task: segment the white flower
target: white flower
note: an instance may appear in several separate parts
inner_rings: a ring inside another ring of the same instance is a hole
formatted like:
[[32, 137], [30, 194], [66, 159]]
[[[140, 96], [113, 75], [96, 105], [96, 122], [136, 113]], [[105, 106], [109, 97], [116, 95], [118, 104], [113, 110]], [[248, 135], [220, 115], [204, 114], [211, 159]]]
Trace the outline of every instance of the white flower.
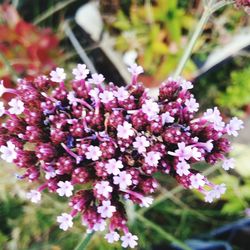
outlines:
[[134, 248], [137, 244], [138, 237], [135, 235], [130, 234], [132, 233], [126, 233], [125, 235], [121, 237], [122, 245], [122, 247], [127, 248], [127, 247]]
[[57, 174], [54, 168], [52, 167], [48, 167], [50, 168], [46, 171], [45, 172], [45, 178], [48, 180], [55, 177]]
[[215, 130], [220, 131], [224, 129], [225, 124], [222, 120], [222, 118], [220, 114], [220, 112], [216, 106], [214, 109], [207, 109], [207, 110], [204, 114], [203, 118], [210, 122], [214, 124], [214, 126]]
[[191, 158], [193, 158], [197, 160], [197, 161], [200, 160], [201, 156], [202, 156], [200, 150], [199, 152], [198, 148], [194, 147], [191, 147]]
[[19, 115], [23, 113], [24, 109], [24, 104], [21, 100], [14, 98], [7, 104], [11, 107], [9, 110], [10, 113], [13, 114]]
[[213, 140], [208, 140], [210, 141], [207, 141], [204, 145], [207, 152], [211, 152], [213, 148], [213, 142], [212, 144]]
[[85, 64], [78, 64], [76, 69], [75, 67], [72, 71], [72, 73], [75, 77], [75, 80], [84, 80], [86, 78], [90, 71], [87, 68]]
[[164, 125], [166, 123], [173, 123], [175, 119], [175, 118], [171, 116], [169, 112], [164, 112], [166, 113], [161, 114], [162, 121], [162, 125]]
[[178, 81], [183, 90], [188, 90], [193, 88], [193, 84], [191, 82], [184, 79], [180, 77], [177, 79], [177, 83]]
[[1, 154], [2, 152], [1, 158], [7, 162], [12, 163], [17, 157], [16, 148], [14, 144], [10, 141], [8, 141], [7, 144], [7, 146], [1, 146], [0, 149]]
[[149, 120], [153, 120], [157, 115], [158, 114], [160, 109], [159, 110], [159, 105], [151, 99], [148, 100], [147, 99], [143, 105], [142, 104], [142, 109], [143, 113], [144, 113], [148, 116]]
[[149, 166], [156, 167], [157, 167], [158, 163], [161, 158], [161, 154], [159, 152], [151, 151], [147, 153], [145, 157], [145, 164], [146, 162]]
[[119, 138], [128, 139], [129, 137], [134, 135], [134, 132], [132, 128], [132, 125], [126, 121], [122, 124], [124, 125], [118, 125], [117, 130], [117, 135]]
[[192, 97], [192, 98], [186, 100], [185, 103], [186, 106], [189, 112], [197, 112], [199, 108], [199, 103], [197, 103], [195, 98]]
[[144, 136], [138, 136], [135, 138], [135, 142], [133, 142], [134, 149], [135, 147], [140, 154], [142, 153], [145, 153], [146, 152], [146, 148], [150, 146], [150, 144], [146, 137]]
[[176, 171], [179, 176], [181, 176], [185, 175], [185, 176], [189, 174], [190, 173], [189, 168], [190, 170], [190, 166], [186, 161], [182, 161], [178, 163], [177, 163], [176, 167]]
[[73, 226], [73, 221], [72, 223], [73, 217], [71, 215], [66, 213], [62, 213], [60, 217], [59, 215], [57, 218], [57, 222], [60, 223], [59, 228], [65, 231], [69, 230], [67, 229]]
[[100, 206], [97, 208], [97, 212], [101, 215], [102, 218], [111, 218], [113, 214], [116, 210], [116, 207], [111, 205], [111, 204], [110, 200], [106, 200], [108, 201], [103, 201], [102, 204], [102, 206]]
[[114, 92], [114, 96], [120, 101], [124, 101], [125, 100], [129, 97], [129, 92], [124, 88], [126, 87], [120, 87], [117, 89], [118, 90]]
[[222, 196], [221, 195], [225, 193], [226, 189], [226, 187], [224, 183], [223, 183], [219, 185], [215, 185], [213, 189], [209, 191], [206, 191], [205, 194], [205, 201], [211, 203], [215, 200], [213, 199], [218, 199]]
[[226, 185], [223, 183], [219, 185], [215, 185], [213, 189], [215, 193], [214, 196], [215, 194], [215, 198], [219, 199], [221, 196], [222, 195], [226, 192]]
[[129, 174], [125, 172], [127, 171], [121, 171], [118, 176], [114, 176], [113, 178], [113, 182], [115, 185], [119, 185], [119, 188], [122, 190], [126, 190], [127, 187], [131, 185], [132, 185], [132, 176]]
[[196, 174], [191, 176], [190, 179], [191, 184], [191, 188], [199, 189], [199, 188], [204, 186], [205, 185], [204, 176], [198, 173]]
[[103, 75], [101, 74], [99, 74], [95, 73], [90, 76], [93, 78], [88, 79], [88, 83], [90, 84], [94, 84], [99, 85], [103, 83], [105, 79]]
[[131, 65], [130, 66], [128, 69], [129, 72], [133, 75], [137, 76], [145, 71], [143, 69], [141, 66], [139, 66], [135, 63]]
[[227, 171], [230, 169], [233, 169], [235, 164], [235, 159], [231, 158], [230, 159], [226, 159], [223, 161], [222, 168]]
[[149, 207], [153, 202], [153, 198], [151, 197], [145, 197], [141, 198], [140, 208], [141, 207]]
[[89, 94], [94, 100], [98, 99], [99, 94], [100, 90], [98, 88], [94, 88], [90, 90]]
[[32, 190], [26, 194], [26, 198], [30, 200], [31, 202], [35, 203], [39, 203], [41, 199], [41, 193], [39, 191], [35, 190]]
[[120, 235], [116, 232], [115, 231], [111, 232], [105, 235], [105, 237], [104, 237], [108, 242], [109, 243], [111, 244], [119, 240], [120, 239]]
[[112, 92], [110, 91], [105, 90], [104, 92], [99, 94], [99, 96], [102, 102], [103, 103], [107, 104], [108, 103], [114, 99], [115, 98]]
[[118, 160], [118, 161], [114, 159], [109, 159], [108, 163], [105, 164], [105, 167], [108, 174], [118, 175], [120, 173], [120, 169], [122, 169], [124, 167], [122, 163], [122, 161]]
[[235, 117], [231, 119], [229, 123], [229, 124], [226, 125], [226, 130], [229, 136], [230, 135], [234, 135], [232, 136], [236, 137], [238, 136], [238, 132], [236, 132], [244, 127], [243, 125], [243, 121], [239, 119], [236, 117]]
[[61, 68], [57, 67], [53, 72], [52, 70], [50, 74], [51, 78], [50, 77], [51, 81], [59, 83], [63, 82], [66, 78], [66, 73], [65, 73], [63, 68]]
[[88, 151], [86, 153], [86, 158], [93, 161], [97, 161], [99, 158], [100, 156], [101, 158], [102, 153], [99, 147], [97, 146], [90, 145], [88, 148]]
[[69, 102], [69, 104], [74, 105], [78, 104], [77, 103], [77, 99], [76, 101], [77, 98], [75, 96], [75, 92], [74, 91], [70, 91], [67, 96], [67, 98]]
[[104, 196], [106, 198], [108, 198], [110, 193], [112, 193], [113, 189], [110, 185], [111, 184], [107, 181], [99, 181], [101, 182], [97, 182], [95, 186], [97, 193], [98, 194]]
[[5, 114], [5, 110], [4, 103], [2, 102], [0, 102], [0, 117], [1, 117]]
[[192, 147], [190, 146], [186, 146], [184, 142], [180, 142], [182, 143], [178, 143], [178, 149], [174, 152], [168, 151], [168, 154], [174, 156], [178, 157], [180, 161], [185, 160], [189, 160], [192, 156], [193, 155], [192, 151]]
[[3, 80], [0, 80], [0, 97], [2, 97], [2, 96], [6, 91], [7, 90], [4, 86], [4, 84]]
[[68, 197], [72, 196], [73, 192], [72, 193], [73, 189], [73, 185], [68, 181], [62, 182], [64, 181], [59, 181], [57, 185], [58, 185], [59, 188], [56, 190], [59, 195], [60, 196], [64, 196]]
[[98, 222], [94, 224], [93, 229], [95, 231], [100, 231], [100, 232], [105, 230], [106, 226], [106, 221], [102, 219], [98, 221]]

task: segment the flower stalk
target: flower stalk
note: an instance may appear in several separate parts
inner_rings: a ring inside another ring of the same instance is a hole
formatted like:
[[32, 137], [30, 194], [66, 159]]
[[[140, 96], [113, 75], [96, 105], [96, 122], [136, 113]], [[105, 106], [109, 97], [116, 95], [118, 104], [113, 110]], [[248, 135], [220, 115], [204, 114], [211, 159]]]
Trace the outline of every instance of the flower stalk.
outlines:
[[174, 74], [174, 78], [180, 76], [184, 68], [192, 53], [192, 52], [197, 40], [201, 34], [205, 25], [209, 19], [211, 15], [219, 9], [229, 4], [231, 4], [235, 2], [233, 1], [229, 0], [221, 1], [217, 2], [219, 3], [214, 3], [215, 1], [211, 0], [204, 8], [204, 10], [202, 15], [190, 39], [182, 57], [180, 61]]
[[87, 249], [87, 247], [92, 238], [94, 234], [93, 232], [88, 234], [87, 234], [85, 238], [84, 237], [76, 247], [74, 250], [83, 250]]

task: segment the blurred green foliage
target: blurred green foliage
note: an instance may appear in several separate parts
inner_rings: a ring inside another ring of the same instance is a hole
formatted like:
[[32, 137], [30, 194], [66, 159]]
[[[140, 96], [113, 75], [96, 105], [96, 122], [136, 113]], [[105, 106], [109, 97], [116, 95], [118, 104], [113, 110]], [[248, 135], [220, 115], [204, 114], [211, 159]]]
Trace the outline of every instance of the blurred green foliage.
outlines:
[[[165, 79], [167, 75], [171, 73], [176, 66], [181, 55], [187, 39], [188, 32], [194, 25], [196, 21], [193, 15], [187, 13], [185, 9], [179, 6], [177, 0], [169, 1], [167, 5], [165, 0], [160, 0], [151, 5], [151, 1], [146, 1], [145, 4], [139, 4], [136, 0], [132, 3], [128, 15], [121, 10], [120, 9], [115, 17], [115, 21], [107, 19], [108, 26], [116, 35], [118, 31], [116, 39], [116, 48], [124, 53], [128, 51], [136, 51], [139, 57], [138, 61], [144, 68], [148, 74], [153, 75], [156, 79], [161, 80]], [[190, 59], [185, 70], [185, 74], [189, 73], [195, 70], [195, 66]]]
[[242, 107], [248, 104], [250, 104], [250, 64], [249, 66], [241, 70], [236, 71], [232, 71], [230, 74], [229, 84], [226, 88], [225, 92], [221, 92], [217, 98], [216, 102], [221, 106], [230, 109], [233, 113], [237, 113]]

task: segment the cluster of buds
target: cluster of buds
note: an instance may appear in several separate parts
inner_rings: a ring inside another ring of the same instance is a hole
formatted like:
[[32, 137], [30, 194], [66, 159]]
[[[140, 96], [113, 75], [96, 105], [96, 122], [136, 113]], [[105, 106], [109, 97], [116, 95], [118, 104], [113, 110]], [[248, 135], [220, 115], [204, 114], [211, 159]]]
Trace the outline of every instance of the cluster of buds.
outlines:
[[235, 3], [238, 8], [243, 8], [249, 15], [250, 13], [250, 0], [235, 0]]
[[192, 168], [193, 164], [205, 161], [211, 165], [223, 160], [222, 167], [226, 170], [233, 168], [234, 160], [225, 157], [231, 151], [227, 135], [237, 136], [243, 125], [242, 121], [235, 117], [228, 124], [224, 124], [218, 108], [208, 109], [200, 118], [194, 117], [200, 107], [190, 91], [193, 87], [192, 83], [183, 79], [168, 79], [161, 85], [157, 99], [151, 97], [148, 91], [138, 81], [138, 75], [143, 72], [143, 68], [134, 64], [128, 69], [132, 76], [131, 84], [124, 87], [118, 87], [111, 83], [104, 85], [105, 78], [100, 74], [93, 74], [87, 78], [89, 71], [85, 65], [79, 64], [73, 71], [74, 79], [71, 83], [70, 92], [65, 84], [66, 75], [63, 68], [57, 68], [50, 73], [50, 77], [42, 76], [32, 81], [20, 79], [16, 90], [6, 88], [3, 82], [0, 83], [0, 96], [8, 91], [17, 96], [6, 105], [0, 101], [0, 114], [5, 121], [0, 128], [0, 151], [2, 159], [15, 164], [25, 171], [19, 178], [31, 181], [42, 181], [42, 185], [27, 194], [27, 198], [36, 203], [40, 201], [42, 191], [46, 189], [59, 195], [69, 197], [70, 212], [61, 214], [57, 219], [61, 229], [66, 230], [73, 226], [73, 219], [77, 214], [81, 214], [82, 224], [86, 226], [88, 232], [97, 231], [106, 231], [105, 238], [110, 243], [121, 240], [122, 248], [137, 246], [137, 236], [128, 231], [125, 201], [129, 200], [142, 207], [148, 207], [153, 201], [152, 195], [159, 185], [153, 174], [159, 172], [171, 176], [187, 189], [195, 189], [204, 194], [206, 202], [211, 202], [222, 195], [226, 189], [224, 184], [214, 185], [196, 169]]

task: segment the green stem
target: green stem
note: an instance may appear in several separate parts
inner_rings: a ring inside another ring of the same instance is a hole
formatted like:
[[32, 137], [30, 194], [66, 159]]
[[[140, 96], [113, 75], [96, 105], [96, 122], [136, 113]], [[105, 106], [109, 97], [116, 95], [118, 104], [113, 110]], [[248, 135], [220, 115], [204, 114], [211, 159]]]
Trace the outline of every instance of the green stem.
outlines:
[[8, 60], [5, 58], [4, 53], [3, 55], [0, 51], [0, 61], [2, 61], [7, 70], [8, 71], [11, 78], [14, 82], [18, 79], [18, 76], [14, 69], [12, 67]]
[[136, 215], [139, 221], [140, 220], [144, 225], [149, 227], [153, 229], [163, 236], [166, 240], [176, 245], [177, 246], [181, 247], [181, 249], [186, 250], [191, 250], [185, 243], [179, 240], [172, 235], [167, 232], [161, 228], [161, 227], [154, 223], [142, 216], [138, 214]]
[[209, 18], [210, 14], [210, 10], [209, 12], [208, 9], [205, 9], [201, 18], [198, 23], [192, 36], [187, 46], [184, 51], [184, 53], [180, 61], [174, 74], [174, 77], [178, 77], [182, 72], [184, 68], [186, 63], [190, 57], [193, 49], [198, 38], [202, 32], [204, 26]]
[[196, 42], [203, 30], [203, 28], [209, 19], [209, 18], [214, 12], [223, 7], [234, 2], [233, 0], [224, 0], [220, 1], [216, 4], [214, 0], [211, 0], [205, 8], [201, 18], [197, 24], [197, 25], [186, 48], [185, 47], [184, 53], [180, 61], [174, 74], [174, 78], [180, 76], [185, 66], [191, 55]]
[[83, 238], [81, 242], [76, 246], [74, 250], [83, 250], [87, 249], [87, 245], [88, 245], [91, 239], [94, 234], [94, 232], [87, 234], [85, 238]]

